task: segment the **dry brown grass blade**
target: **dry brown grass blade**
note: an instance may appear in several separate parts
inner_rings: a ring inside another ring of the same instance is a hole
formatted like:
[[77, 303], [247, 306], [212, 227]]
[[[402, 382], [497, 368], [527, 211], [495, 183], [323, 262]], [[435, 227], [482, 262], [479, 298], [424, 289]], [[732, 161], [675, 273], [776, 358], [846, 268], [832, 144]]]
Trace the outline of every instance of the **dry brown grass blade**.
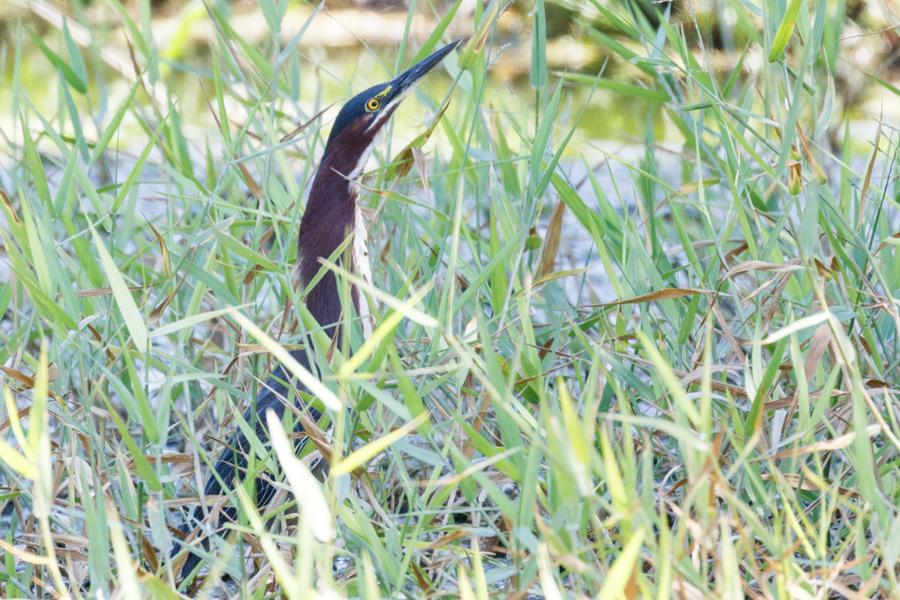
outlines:
[[148, 220], [148, 224], [160, 245], [160, 258], [163, 270], [167, 277], [167, 278], [171, 279], [172, 275], [170, 258], [167, 246], [161, 235], [153, 225]]
[[[78, 297], [93, 297], [113, 294], [111, 288], [106, 287], [104, 288], [95, 288], [76, 291], [75, 294]], [[143, 291], [148, 290], [160, 284], [152, 284], [144, 286], [128, 286], [128, 291]]]
[[539, 277], [545, 277], [553, 272], [555, 265], [560, 242], [563, 217], [565, 210], [565, 202], [559, 201], [554, 209], [547, 231], [544, 242], [544, 245], [540, 261]]
[[740, 300], [743, 305], [748, 305], [750, 301], [757, 295], [765, 290], [776, 281], [780, 278], [785, 276], [783, 273], [775, 273], [760, 285], [748, 295]]
[[741, 254], [748, 249], [749, 246], [745, 240], [740, 240], [739, 245], [725, 255], [725, 259], [726, 263], [731, 263], [735, 259]]
[[252, 194], [260, 203], [264, 202], [265, 196], [264, 192], [261, 187], [256, 181], [242, 162], [238, 160], [238, 155], [234, 155], [235, 160], [239, 162], [236, 163], [244, 178]]
[[[847, 448], [854, 442], [856, 436], [856, 432], [850, 432], [837, 437], [794, 449], [787, 450], [774, 455], [771, 459], [778, 459], [798, 456], [806, 454], [820, 453]], [[881, 430], [881, 426], [872, 424], [866, 428], [866, 434], [870, 437], [875, 437]]]
[[494, 30], [495, 16], [505, 4], [497, 2], [491, 12], [483, 16], [480, 25], [473, 35], [466, 43], [462, 50], [459, 51], [458, 65], [460, 69], [466, 70], [470, 67], [484, 47], [490, 32]]
[[244, 285], [248, 285], [252, 282], [256, 275], [264, 270], [262, 266], [257, 264], [248, 270], [245, 274], [242, 281], [243, 281]]
[[5, 552], [10, 554], [20, 560], [27, 563], [40, 566], [49, 564], [49, 559], [46, 557], [34, 554], [15, 547], [4, 540], [5, 539], [0, 538], [0, 546]]
[[790, 259], [782, 264], [778, 264], [755, 260], [746, 261], [739, 264], [727, 272], [722, 279], [728, 279], [740, 274], [753, 271], [765, 271], [779, 273], [800, 270], [804, 267], [799, 265], [799, 259]]
[[827, 176], [815, 157], [809, 145], [809, 143], [799, 123], [797, 123], [796, 128], [804, 153], [811, 168], [816, 175], [820, 184], [827, 184]]
[[[775, 481], [782, 480], [789, 486], [796, 489], [801, 489], [805, 491], [818, 492], [822, 492], [823, 488], [814, 482], [815, 477], [809, 478], [810, 472], [804, 468], [806, 477], [801, 477], [801, 474], [763, 473], [762, 476], [763, 481]], [[851, 497], [858, 497], [858, 493], [853, 489], [838, 485], [839, 493], [844, 496]], [[823, 483], [829, 487], [835, 485], [833, 481], [824, 481]]]
[[[822, 323], [815, 331], [812, 338], [809, 343], [806, 360], [804, 362], [804, 372], [807, 381], [811, 381], [828, 348], [832, 342], [832, 336], [830, 326], [826, 323]], [[788, 410], [782, 430], [782, 436], [787, 435], [788, 430], [799, 402], [800, 394], [799, 388], [794, 393], [787, 406]]]
[[804, 369], [807, 380], [811, 380], [815, 373], [822, 359], [832, 340], [832, 335], [830, 327], [827, 323], [824, 323], [816, 329], [810, 342], [806, 360], [804, 364]]
[[881, 242], [881, 243], [873, 253], [873, 255], [877, 255], [882, 249], [888, 245], [900, 245], [900, 233], [895, 233], [890, 236]]
[[[24, 389], [33, 389], [35, 385], [35, 381], [33, 377], [27, 375], [18, 370], [0, 365], [0, 371], [12, 379], [20, 383]], [[52, 390], [48, 390], [48, 395], [56, 401], [61, 401], [60, 397]], [[58, 377], [58, 368], [56, 371]]]
[[148, 566], [153, 573], [159, 570], [159, 560], [155, 549], [145, 535], [141, 532], [141, 547], [143, 554]]
[[[747, 399], [747, 394], [746, 390], [738, 386], [713, 380], [709, 383], [711, 389], [718, 392], [729, 393], [733, 396], [738, 398]], [[653, 362], [636, 356], [613, 351], [611, 353], [628, 360], [645, 366], [651, 368], [655, 367]], [[691, 375], [680, 370], [672, 369], [673, 374], [680, 379], [688, 378]]]
[[438, 549], [465, 538], [469, 537], [471, 533], [465, 530], [456, 530], [442, 536], [424, 548], [425, 551], [430, 551]]
[[92, 334], [98, 343], [105, 347], [105, 352], [107, 357], [110, 362], [114, 362], [117, 358], [115, 356], [106, 344], [105, 344], [101, 335], [91, 324], [86, 324], [87, 328]]
[[6, 207], [8, 212], [18, 226], [22, 226], [22, 223], [19, 219], [18, 215], [8, 197], [4, 191], [0, 188], [0, 199]]
[[686, 388], [694, 382], [702, 378], [705, 373], [713, 373], [727, 371], [733, 371], [737, 369], [737, 367], [731, 367], [727, 365], [710, 365], [703, 367], [699, 367], [679, 379], [679, 384]]
[[[17, 412], [17, 416], [19, 420], [24, 419], [29, 413], [31, 409], [31, 404], [21, 409]], [[10, 425], [10, 419], [7, 419], [0, 424], [0, 432], [6, 430]]]
[[33, 377], [26, 375], [20, 371], [1, 365], [0, 366], [0, 372], [2, 372], [12, 379], [21, 384], [24, 389], [32, 389], [35, 384]]
[[413, 561], [410, 565], [412, 569], [418, 585], [423, 592], [428, 593], [432, 587], [428, 580], [424, 575], [422, 571]]
[[668, 288], [663, 290], [659, 290], [645, 294], [632, 298], [609, 303], [584, 305], [587, 307], [605, 307], [626, 305], [674, 299], [702, 294], [703, 292], [695, 289], [677, 288]]

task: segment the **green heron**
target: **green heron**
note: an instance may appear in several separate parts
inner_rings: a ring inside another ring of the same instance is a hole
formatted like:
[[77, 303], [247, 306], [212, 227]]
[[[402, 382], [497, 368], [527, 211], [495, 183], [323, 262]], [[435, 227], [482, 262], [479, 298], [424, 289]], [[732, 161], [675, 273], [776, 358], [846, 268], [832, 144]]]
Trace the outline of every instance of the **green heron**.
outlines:
[[[459, 44], [459, 39], [433, 53], [391, 81], [370, 88], [346, 102], [335, 120], [310, 192], [307, 205], [299, 227], [298, 242], [299, 261], [295, 272], [300, 284], [305, 286], [314, 280], [321, 267], [320, 258], [329, 258], [349, 236], [353, 236], [350, 269], [367, 281], [371, 280], [366, 240], [368, 235], [360, 217], [357, 184], [375, 142], [376, 135], [388, 121], [400, 103], [419, 81]], [[280, 364], [258, 394], [254, 414], [251, 407], [243, 418], [254, 426], [257, 439], [266, 440], [265, 414], [270, 408], [282, 419], [290, 395], [288, 385], [303, 389], [288, 373]], [[330, 337], [337, 336], [342, 309], [337, 280], [333, 272], [327, 271], [305, 297], [307, 308]], [[205, 487], [205, 495], [213, 496], [232, 486], [236, 473], [246, 471], [246, 454], [251, 450], [247, 437], [238, 428], [227, 448], [223, 451]], [[372, 321], [365, 299], [354, 285], [351, 289], [351, 299], [366, 336], [371, 333]], [[263, 477], [256, 481], [257, 507], [265, 507], [274, 495], [275, 487]], [[192, 520], [188, 519], [181, 529], [185, 534], [200, 526], [205, 513], [203, 506], [195, 508]], [[214, 529], [219, 532], [226, 521], [236, 519], [235, 507], [226, 507], [221, 512]], [[200, 557], [193, 553], [188, 556], [180, 574], [185, 578], [199, 565]], [[307, 351], [294, 349], [290, 354], [307, 369], [311, 371]], [[316, 409], [304, 406], [297, 397], [294, 404], [317, 420], [321, 415]], [[208, 550], [210, 541], [204, 536], [202, 546]], [[307, 438], [300, 438], [299, 449]]]

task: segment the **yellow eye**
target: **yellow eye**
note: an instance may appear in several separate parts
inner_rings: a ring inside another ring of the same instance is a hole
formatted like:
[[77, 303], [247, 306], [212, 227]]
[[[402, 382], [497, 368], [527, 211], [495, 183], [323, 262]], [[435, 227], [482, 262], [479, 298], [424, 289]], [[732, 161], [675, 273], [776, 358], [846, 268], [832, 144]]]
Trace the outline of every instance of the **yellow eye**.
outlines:
[[372, 98], [367, 102], [366, 106], [368, 110], [373, 111], [378, 109], [380, 105], [380, 101], [376, 98]]

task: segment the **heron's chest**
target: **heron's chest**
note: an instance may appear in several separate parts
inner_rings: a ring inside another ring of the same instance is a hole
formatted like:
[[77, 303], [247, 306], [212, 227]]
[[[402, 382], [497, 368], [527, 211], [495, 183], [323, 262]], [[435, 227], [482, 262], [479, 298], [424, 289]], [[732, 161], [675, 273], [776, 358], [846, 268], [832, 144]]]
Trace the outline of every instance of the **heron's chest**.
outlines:
[[[368, 246], [368, 233], [365, 220], [362, 215], [359, 204], [360, 181], [365, 170], [366, 165], [372, 153], [375, 143], [370, 143], [359, 159], [355, 168], [347, 177], [351, 195], [354, 200], [355, 213], [352, 249], [354, 266], [357, 275], [365, 281], [368, 285], [372, 285], [372, 276]], [[357, 313], [360, 318], [364, 337], [369, 339], [374, 329], [374, 318], [369, 309], [365, 294], [359, 289], [355, 289]]]
[[[369, 286], [372, 282], [366, 223], [361, 213], [359, 203], [360, 181], [372, 148], [370, 143], [353, 161], [343, 160], [340, 155], [326, 155], [317, 174], [301, 224], [298, 239], [298, 249], [300, 256], [297, 275], [300, 281], [306, 284], [314, 280], [321, 269], [320, 259], [329, 259], [350, 235], [351, 270]], [[334, 275], [328, 273], [315, 287], [308, 296], [320, 310], [316, 316], [331, 322], [339, 318], [340, 301]], [[367, 340], [374, 329], [374, 322], [364, 292], [355, 284], [351, 289], [353, 303], [364, 334]], [[338, 314], [332, 314], [337, 309]]]
[[[369, 285], [372, 285], [372, 275], [368, 247], [368, 234], [365, 221], [357, 203], [352, 247], [354, 267], [358, 276]], [[356, 289], [358, 315], [361, 320], [362, 329], [365, 339], [369, 339], [374, 329], [374, 318], [369, 309], [366, 297], [362, 289]]]

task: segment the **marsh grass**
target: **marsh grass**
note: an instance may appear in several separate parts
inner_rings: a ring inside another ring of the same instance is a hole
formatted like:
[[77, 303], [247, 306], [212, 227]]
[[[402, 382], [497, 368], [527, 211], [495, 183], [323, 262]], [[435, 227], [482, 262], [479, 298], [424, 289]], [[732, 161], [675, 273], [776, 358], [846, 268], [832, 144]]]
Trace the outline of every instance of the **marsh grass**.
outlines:
[[[259, 442], [248, 469], [287, 481], [262, 515], [252, 504], [252, 478], [222, 499], [238, 507], [238, 519], [215, 545], [202, 583], [178, 581], [174, 532], [214, 461], [274, 363], [270, 350], [298, 343], [300, 330], [317, 331], [291, 282], [297, 227], [330, 117], [314, 67], [278, 41], [287, 1], [258, 0], [272, 34], [265, 45], [248, 45], [218, 8], [199, 15], [215, 27], [216, 41], [191, 85], [201, 86], [218, 131], [199, 137], [165, 78], [173, 65], [151, 39], [146, 0], [135, 14], [110, 1], [130, 43], [127, 70], [95, 42], [72, 34], [81, 13], [41, 38], [19, 24], [2, 44], [2, 94], [9, 96], [14, 126], [3, 133], [2, 240], [10, 275], [0, 286], [0, 347], [5, 403], [0, 411], [0, 504], [3, 510], [0, 592], [7, 598], [179, 598], [197, 586], [221, 598], [405, 597], [793, 598], [898, 597], [898, 351], [897, 130], [883, 122], [866, 155], [855, 155], [833, 76], [843, 12], [824, 0], [728, 4], [744, 18], [751, 43], [726, 77], [712, 72], [688, 10], [673, 18], [661, 4], [657, 27], [632, 5], [593, 3], [605, 26], [586, 25], [590, 37], [610, 52], [617, 78], [548, 72], [543, 2], [535, 2], [530, 97], [497, 94], [487, 66], [497, 51], [498, 2], [477, 10], [471, 43], [445, 61], [450, 84], [434, 76], [404, 106], [425, 122], [404, 139], [430, 133], [410, 149], [389, 133], [365, 182], [374, 273], [377, 335], [364, 345], [350, 322], [338, 344], [314, 335], [322, 384], [315, 402], [327, 412], [298, 461], [275, 421], [273, 450]], [[647, 106], [645, 151], [622, 178], [610, 177], [608, 154], [583, 183], [569, 179], [567, 144], [593, 145], [576, 134], [587, 87]], [[40, 111], [21, 84], [24, 50], [35, 45], [55, 68], [55, 111]], [[444, 41], [458, 1], [422, 45], [404, 37], [391, 70], [404, 68]], [[593, 248], [573, 266], [561, 256], [574, 235], [589, 235]], [[660, 116], [678, 131], [679, 144], [661, 147], [653, 125]], [[320, 455], [333, 466], [321, 486], [307, 472]], [[600, 271], [610, 290], [592, 293], [587, 279]]]

